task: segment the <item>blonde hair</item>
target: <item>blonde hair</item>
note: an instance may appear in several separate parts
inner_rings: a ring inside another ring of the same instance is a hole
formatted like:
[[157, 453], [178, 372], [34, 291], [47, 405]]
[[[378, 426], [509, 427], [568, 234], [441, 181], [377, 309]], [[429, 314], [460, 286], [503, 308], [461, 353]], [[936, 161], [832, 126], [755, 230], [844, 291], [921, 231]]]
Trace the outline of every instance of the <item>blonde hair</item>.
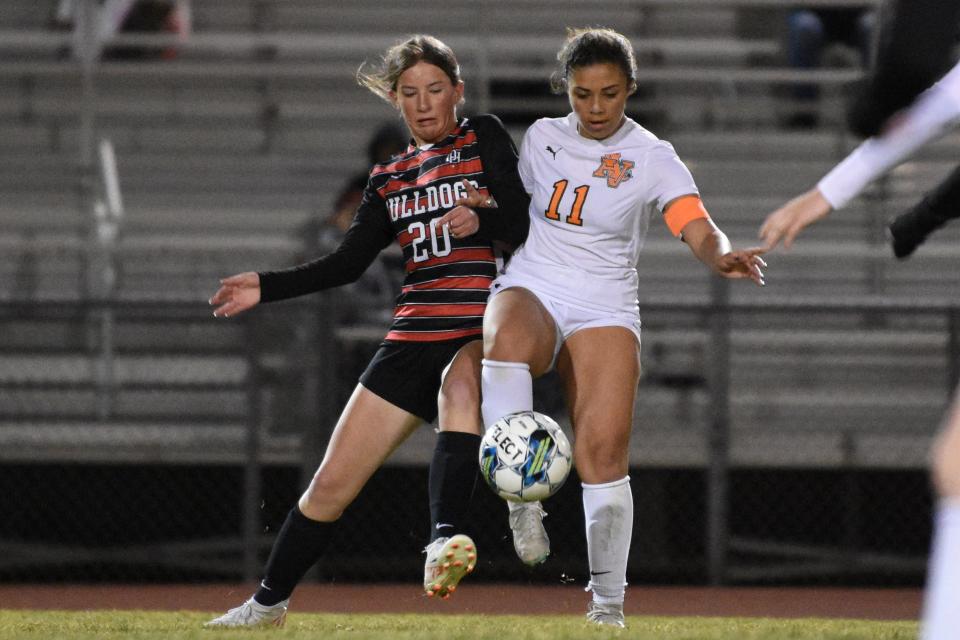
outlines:
[[419, 62], [423, 61], [437, 66], [448, 76], [454, 86], [458, 85], [461, 81], [459, 64], [451, 48], [434, 36], [421, 34], [412, 36], [406, 40], [391, 47], [385, 52], [379, 65], [367, 71], [365, 61], [358, 70], [356, 75], [358, 83], [388, 102], [392, 104], [391, 93], [395, 92], [398, 80], [402, 73]]
[[637, 64], [632, 44], [625, 36], [610, 28], [593, 27], [591, 28], [567, 28], [565, 41], [557, 55], [558, 65], [551, 77], [551, 88], [556, 93], [565, 93], [568, 87], [568, 79], [575, 69], [596, 64], [609, 63], [619, 66], [627, 79], [629, 92], [635, 91], [637, 84]]

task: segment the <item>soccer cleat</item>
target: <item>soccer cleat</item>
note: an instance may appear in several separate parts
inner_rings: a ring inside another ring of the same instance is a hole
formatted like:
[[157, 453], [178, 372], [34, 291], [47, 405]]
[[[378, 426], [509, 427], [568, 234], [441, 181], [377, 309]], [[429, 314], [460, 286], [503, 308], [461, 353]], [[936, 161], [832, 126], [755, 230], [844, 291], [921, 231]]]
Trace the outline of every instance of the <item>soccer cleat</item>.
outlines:
[[463, 534], [459, 534], [449, 538], [437, 538], [425, 548], [426, 558], [424, 569], [424, 589], [427, 596], [445, 599], [455, 592], [460, 581], [464, 576], [474, 570], [477, 557], [476, 548], [471, 538]]
[[543, 524], [543, 518], [548, 514], [543, 510], [540, 502], [508, 502], [509, 512], [509, 522], [513, 535], [514, 546], [518, 557], [526, 564], [531, 566], [544, 562], [550, 552], [550, 541]]
[[259, 604], [252, 597], [238, 607], [231, 609], [226, 613], [206, 623], [204, 627], [232, 627], [255, 626], [271, 624], [281, 628], [285, 622], [289, 598], [271, 606]]
[[613, 603], [603, 604], [595, 601], [591, 601], [586, 617], [589, 621], [599, 625], [616, 627], [617, 628], [625, 628], [625, 622], [622, 603]]

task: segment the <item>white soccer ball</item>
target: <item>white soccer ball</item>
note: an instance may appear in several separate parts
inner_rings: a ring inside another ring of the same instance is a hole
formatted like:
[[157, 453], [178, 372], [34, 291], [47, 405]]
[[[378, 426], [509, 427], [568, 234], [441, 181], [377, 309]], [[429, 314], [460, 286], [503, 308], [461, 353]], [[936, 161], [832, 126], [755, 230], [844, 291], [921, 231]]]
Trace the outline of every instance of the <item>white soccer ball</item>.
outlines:
[[554, 494], [564, 484], [572, 466], [572, 449], [568, 439], [555, 421], [544, 414], [528, 411], [508, 415], [491, 425], [482, 438], [480, 450], [480, 463], [481, 473], [488, 485], [501, 497], [508, 500], [528, 502], [542, 500]]

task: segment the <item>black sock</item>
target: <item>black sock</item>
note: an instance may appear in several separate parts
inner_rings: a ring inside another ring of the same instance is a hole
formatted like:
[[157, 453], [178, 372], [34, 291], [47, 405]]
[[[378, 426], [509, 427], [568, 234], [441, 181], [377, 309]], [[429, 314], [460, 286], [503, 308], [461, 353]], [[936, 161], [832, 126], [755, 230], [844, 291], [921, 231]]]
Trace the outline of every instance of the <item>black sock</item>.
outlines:
[[306, 518], [296, 504], [290, 511], [275, 541], [265, 568], [265, 575], [258, 590], [254, 595], [255, 600], [262, 605], [271, 606], [289, 598], [295, 587], [307, 572], [318, 560], [328, 545], [333, 529], [333, 523], [316, 521]]
[[431, 517], [431, 541], [441, 537], [448, 537], [463, 531], [479, 469], [478, 457], [481, 437], [472, 433], [441, 431], [438, 436], [429, 472], [429, 497]]

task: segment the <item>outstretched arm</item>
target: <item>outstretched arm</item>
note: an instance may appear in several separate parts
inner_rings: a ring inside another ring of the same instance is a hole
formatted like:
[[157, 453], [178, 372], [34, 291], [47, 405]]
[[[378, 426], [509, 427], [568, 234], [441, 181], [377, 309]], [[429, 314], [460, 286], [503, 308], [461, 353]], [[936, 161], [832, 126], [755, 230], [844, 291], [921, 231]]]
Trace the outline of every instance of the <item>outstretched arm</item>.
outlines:
[[757, 247], [734, 251], [727, 237], [710, 218], [697, 218], [687, 223], [682, 230], [682, 237], [697, 258], [722, 277], [735, 279], [748, 278], [761, 286], [765, 284], [764, 276], [761, 269], [767, 265], [760, 256], [764, 249]]
[[772, 250], [782, 239], [788, 247], [803, 228], [826, 216], [831, 210], [842, 208], [861, 192], [868, 184], [888, 171], [928, 142], [940, 136], [960, 120], [960, 65], [956, 65], [943, 79], [922, 95], [912, 107], [890, 121], [883, 135], [867, 140], [825, 176], [815, 188], [796, 198], [768, 216], [761, 227], [759, 234], [765, 250]]
[[799, 232], [806, 227], [827, 216], [833, 208], [817, 187], [791, 200], [783, 206], [767, 216], [760, 229], [759, 235], [763, 242], [765, 251], [771, 250], [782, 240], [785, 248], [790, 248]]
[[222, 279], [220, 289], [208, 300], [209, 304], [216, 307], [213, 313], [214, 317], [231, 317], [243, 312], [259, 304], [261, 295], [259, 274], [252, 272], [245, 272]]
[[382, 202], [369, 187], [364, 193], [364, 198], [351, 225], [339, 247], [331, 253], [320, 258], [288, 269], [259, 272], [245, 272], [222, 279], [220, 288], [209, 300], [209, 304], [215, 306], [214, 317], [230, 317], [243, 312], [259, 304], [290, 298], [355, 281], [369, 266], [381, 250], [391, 242], [392, 237]]
[[260, 272], [261, 302], [271, 302], [295, 297], [338, 286], [356, 281], [370, 265], [381, 251], [394, 240], [393, 233], [388, 223], [388, 216], [384, 202], [372, 187], [368, 186], [352, 223], [339, 246], [332, 252], [318, 259], [287, 269]]

